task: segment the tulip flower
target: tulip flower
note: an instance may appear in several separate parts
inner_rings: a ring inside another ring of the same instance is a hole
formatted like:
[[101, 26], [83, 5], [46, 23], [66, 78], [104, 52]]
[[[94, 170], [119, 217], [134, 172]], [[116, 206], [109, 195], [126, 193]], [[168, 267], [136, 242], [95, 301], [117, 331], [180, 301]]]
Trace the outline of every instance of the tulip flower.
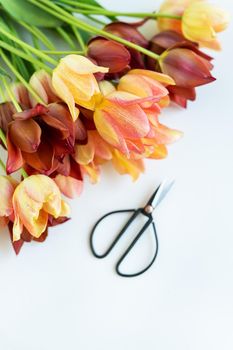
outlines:
[[150, 71], [151, 70], [134, 69], [120, 79], [118, 86], [118, 90], [127, 92], [135, 95], [142, 98], [152, 98], [152, 101], [158, 102], [162, 99], [167, 96], [168, 92], [166, 88], [162, 85], [173, 85], [175, 84], [173, 79], [167, 75], [156, 72]]
[[[122, 38], [138, 45], [142, 47], [147, 48], [148, 46], [148, 42], [146, 38], [141, 34], [137, 28], [145, 22], [146, 21], [141, 21], [137, 23], [114, 22], [113, 22], [109, 24], [104, 27], [104, 30]], [[129, 65], [131, 69], [136, 68], [145, 68], [143, 58], [141, 54], [136, 50], [129, 48], [127, 48], [130, 54], [130, 60]]]
[[221, 48], [216, 39], [217, 33], [225, 30], [228, 25], [229, 21], [229, 17], [228, 13], [217, 7], [207, 3], [198, 1], [190, 4], [185, 10], [182, 17], [182, 31], [185, 37], [190, 40], [197, 42], [201, 45], [207, 47], [215, 49]]
[[131, 140], [143, 138], [150, 132], [150, 125], [146, 114], [140, 104], [141, 99], [134, 95], [124, 92], [117, 91], [107, 95], [97, 107], [94, 113], [94, 121], [97, 129], [102, 138], [111, 145], [119, 150], [123, 153], [129, 156], [130, 150], [134, 149], [134, 144]]
[[161, 56], [159, 62], [162, 72], [172, 77], [178, 86], [186, 88], [192, 88], [209, 83], [216, 79], [211, 75], [210, 71], [213, 67], [211, 63], [193, 51], [186, 48], [180, 48], [175, 48], [164, 52]]
[[56, 219], [60, 217], [67, 217], [69, 214], [69, 207], [61, 198], [61, 194], [58, 187], [52, 179], [44, 175], [32, 175], [22, 181], [16, 188], [13, 195], [13, 206], [15, 218], [13, 226], [13, 240], [16, 241], [20, 239], [24, 226], [32, 236], [38, 238], [45, 232], [48, 224], [49, 216], [51, 216]]
[[[198, 45], [184, 38], [184, 36], [174, 31], [168, 30], [167, 31], [163, 31], [155, 35], [151, 40], [150, 45], [150, 49], [157, 54], [161, 55], [160, 62], [165, 56], [165, 66], [168, 59], [168, 64], [167, 68], [162, 65], [155, 65], [154, 61], [149, 58], [146, 60], [146, 64], [149, 69], [155, 69], [158, 71], [170, 74], [177, 85], [167, 86], [170, 99], [179, 105], [185, 108], [187, 105], [187, 100], [194, 101], [196, 97], [195, 86], [206, 84], [216, 79], [211, 76], [210, 72], [214, 66], [210, 62], [212, 58], [198, 49]], [[208, 79], [204, 79], [207, 75]]]
[[109, 73], [118, 73], [125, 70], [128, 66], [130, 61], [130, 54], [128, 50], [121, 44], [111, 40], [106, 39], [101, 37], [98, 37], [91, 40], [88, 45], [88, 50], [87, 55], [95, 61], [98, 65], [109, 68]]
[[75, 139], [75, 125], [72, 121], [71, 116], [65, 106], [54, 102], [47, 107], [39, 104], [33, 108], [13, 115], [13, 121], [8, 125], [7, 140], [8, 149], [7, 172], [11, 173], [19, 169], [25, 162], [33, 168], [45, 174], [50, 174], [55, 171], [59, 164], [59, 161], [68, 153], [73, 152]]
[[[155, 151], [155, 147], [159, 144], [172, 142], [181, 136], [179, 132], [170, 133], [170, 129], [165, 130], [165, 127], [158, 123], [157, 116], [160, 112], [160, 108], [159, 103], [167, 96], [168, 91], [162, 84], [170, 84], [174, 83], [172, 79], [165, 75], [158, 73], [139, 69], [130, 71], [127, 75], [121, 78], [118, 85], [117, 90], [110, 93], [105, 96], [100, 105], [98, 105], [94, 113], [94, 120], [97, 131], [105, 141], [118, 150], [122, 154], [128, 158], [137, 159], [148, 156]], [[149, 144], [147, 140], [153, 140]]]
[[98, 66], [91, 62], [88, 58], [78, 55], [68, 55], [60, 60], [60, 62], [53, 72], [52, 79], [52, 83], [57, 95], [68, 105], [71, 114], [74, 121], [78, 118], [78, 110], [75, 105], [76, 104], [82, 106], [91, 110], [94, 110], [96, 104], [101, 97], [101, 96], [98, 84], [94, 75], [94, 73], [107, 73], [109, 68]]

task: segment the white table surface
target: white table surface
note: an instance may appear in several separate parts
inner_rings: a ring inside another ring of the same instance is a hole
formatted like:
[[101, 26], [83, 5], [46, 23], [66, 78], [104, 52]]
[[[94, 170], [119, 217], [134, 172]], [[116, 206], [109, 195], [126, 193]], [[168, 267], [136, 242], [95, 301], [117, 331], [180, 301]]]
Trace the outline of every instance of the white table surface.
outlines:
[[[44, 244], [25, 245], [17, 258], [10, 246], [9, 238], [6, 232], [0, 233], [0, 349], [5, 350], [142, 350], [172, 350], [233, 350], [233, 227], [232, 223], [233, 173], [232, 159], [233, 145], [232, 80], [232, 37], [232, 26], [220, 36], [224, 51], [214, 54], [216, 58], [214, 72], [217, 82], [198, 89], [198, 100], [189, 104], [188, 110], [172, 109], [164, 111], [161, 118], [166, 124], [184, 131], [185, 135], [181, 141], [169, 147], [169, 157], [162, 161], [147, 161], [147, 172], [136, 183], [132, 183], [129, 177], [121, 177], [107, 166], [103, 172], [101, 181], [96, 187], [86, 182], [84, 191], [81, 197], [72, 202], [72, 220], [66, 224], [51, 230], [50, 236]], [[132, 279], [119, 278], [113, 271], [114, 263], [125, 246], [123, 242], [118, 246], [112, 256], [101, 262], [91, 255], [88, 242], [90, 228], [99, 216], [109, 210], [143, 205], [149, 194], [163, 177], [174, 177], [176, 181], [174, 188], [158, 210], [156, 219], [161, 249], [156, 264], [143, 276]], [[111, 1], [102, 1], [108, 8], [150, 11], [161, 1], [143, 0]], [[218, 4], [232, 12], [233, 2], [228, 0], [215, 0]]]

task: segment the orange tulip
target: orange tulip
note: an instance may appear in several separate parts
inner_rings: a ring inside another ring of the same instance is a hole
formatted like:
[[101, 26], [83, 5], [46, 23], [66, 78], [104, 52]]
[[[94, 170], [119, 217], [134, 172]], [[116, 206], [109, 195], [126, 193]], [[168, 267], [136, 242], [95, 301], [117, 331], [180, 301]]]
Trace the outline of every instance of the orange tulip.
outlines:
[[136, 147], [134, 141], [146, 136], [150, 130], [150, 125], [146, 114], [140, 104], [145, 102], [145, 99], [141, 99], [135, 95], [120, 91], [116, 91], [106, 96], [101, 103], [97, 107], [94, 113], [94, 120], [96, 128], [103, 139], [111, 145], [123, 153], [129, 156], [131, 150]]
[[[133, 69], [121, 78], [118, 85], [118, 90], [127, 92], [138, 96], [138, 97], [151, 99], [151, 103], [157, 102], [163, 107], [164, 100], [166, 101], [168, 93], [167, 89], [164, 86], [176, 84], [170, 76], [160, 73], [149, 70], [141, 69]], [[165, 102], [165, 106], [167, 105]]]
[[108, 68], [98, 66], [91, 62], [88, 58], [78, 55], [69, 55], [63, 58], [53, 72], [52, 79], [52, 83], [55, 90], [57, 94], [68, 106], [74, 121], [78, 116], [78, 109], [74, 106], [77, 104], [90, 110], [94, 110], [96, 103], [101, 97], [100, 90], [94, 74], [99, 72], [104, 73], [108, 73]]
[[39, 238], [47, 228], [49, 216], [56, 219], [60, 217], [64, 217], [69, 215], [69, 207], [61, 198], [61, 194], [58, 187], [52, 179], [44, 175], [32, 175], [23, 180], [16, 188], [13, 195], [13, 206], [15, 218], [13, 228], [13, 240], [16, 241], [20, 239], [24, 226], [33, 237]]

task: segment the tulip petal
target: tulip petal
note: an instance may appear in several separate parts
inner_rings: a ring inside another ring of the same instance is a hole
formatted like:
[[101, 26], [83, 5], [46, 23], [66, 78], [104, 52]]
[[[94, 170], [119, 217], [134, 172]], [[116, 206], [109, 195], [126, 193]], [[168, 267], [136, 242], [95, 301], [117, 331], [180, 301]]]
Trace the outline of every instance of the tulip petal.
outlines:
[[115, 124], [113, 119], [109, 112], [102, 110], [99, 108], [97, 108], [94, 114], [94, 119], [96, 127], [98, 131], [102, 138], [110, 144], [122, 151], [122, 153], [128, 154], [128, 149], [125, 141], [119, 130]]
[[165, 52], [162, 54], [160, 63], [162, 71], [172, 76], [178, 86], [188, 88], [192, 88], [209, 83], [215, 80], [210, 73], [210, 69], [209, 62], [205, 60], [194, 52], [188, 49], [179, 48], [177, 49], [172, 49], [171, 51]]
[[117, 172], [121, 174], [121, 175], [125, 174], [129, 174], [132, 178], [135, 182], [143, 171], [144, 173], [144, 165], [142, 160], [141, 159], [137, 160], [127, 159], [123, 154], [116, 150], [114, 150], [113, 155], [112, 163]]
[[17, 101], [24, 109], [28, 109], [32, 107], [28, 90], [27, 89], [22, 83], [15, 83], [11, 84], [11, 90]]
[[63, 194], [69, 198], [73, 198], [76, 196], [80, 196], [81, 193], [83, 189], [83, 181], [79, 180], [76, 179], [70, 176], [57, 175], [54, 180], [59, 188]]
[[189, 100], [194, 101], [196, 97], [196, 93], [194, 88], [183, 88], [179, 86], [172, 86], [168, 88], [170, 93], [184, 97], [184, 98]]
[[[2, 131], [6, 134], [8, 129], [9, 124], [13, 121], [13, 116], [16, 111], [16, 110], [12, 102], [7, 102], [3, 103], [0, 103], [0, 127]], [[1, 144], [1, 140], [0, 142]]]
[[21, 151], [31, 153], [36, 152], [41, 140], [41, 129], [37, 123], [32, 119], [27, 119], [29, 120], [16, 120], [10, 124], [9, 131], [9, 137], [16, 147], [20, 148]]
[[[107, 114], [111, 120], [112, 118], [112, 123], [116, 125], [117, 129], [120, 130], [121, 134], [125, 137], [130, 138], [139, 138], [144, 136], [148, 133], [150, 128], [146, 114], [143, 110], [138, 104], [141, 100], [140, 99], [132, 100], [136, 97], [127, 93], [118, 92], [114, 92], [108, 96], [98, 108]], [[94, 121], [95, 119], [95, 113], [94, 115]], [[129, 104], [126, 102], [130, 102]]]
[[168, 94], [167, 90], [161, 83], [156, 80], [151, 78], [151, 77], [144, 75], [131, 74], [127, 74], [120, 79], [118, 86], [118, 90], [120, 91], [124, 91], [135, 95], [139, 97], [153, 97], [159, 100], [160, 99]]
[[68, 106], [73, 119], [75, 121], [78, 117], [79, 112], [77, 108], [75, 108], [75, 101], [73, 96], [69, 89], [66, 85], [63, 80], [59, 75], [54, 72], [53, 75], [52, 79], [53, 87], [55, 88], [57, 95], [63, 99], [63, 100]]
[[93, 161], [94, 156], [95, 152], [93, 141], [88, 139], [88, 143], [84, 145], [75, 145], [75, 151], [74, 158], [78, 164], [82, 165], [86, 165]]
[[69, 130], [66, 125], [57, 119], [50, 115], [42, 115], [41, 118], [46, 124], [60, 133], [60, 135], [59, 135], [61, 139], [65, 139], [69, 137], [70, 133]]
[[101, 159], [105, 160], [109, 160], [112, 158], [112, 154], [111, 150], [109, 146], [102, 138], [98, 133], [97, 131], [89, 131], [88, 134], [89, 139], [90, 139], [94, 146], [95, 152], [95, 157], [99, 157]]
[[63, 64], [76, 73], [80, 75], [84, 75], [92, 73], [98, 73], [96, 72], [106, 73], [108, 72], [108, 68], [95, 65], [94, 63], [87, 58], [83, 56], [79, 55], [69, 55], [60, 60], [60, 64]]
[[[51, 77], [47, 72], [43, 70], [39, 70], [32, 75], [29, 82], [35, 91], [41, 98], [44, 102], [45, 106], [53, 102], [57, 102], [59, 99], [57, 95], [56, 95], [52, 85], [52, 81]], [[38, 103], [32, 95], [30, 95], [30, 97], [31, 105], [34, 106]]]
[[94, 164], [95, 163], [91, 163], [87, 165], [81, 165], [80, 168], [83, 175], [88, 175], [90, 179], [91, 183], [95, 184], [96, 183], [99, 181], [100, 177], [100, 171], [99, 167]]
[[159, 82], [160, 83], [166, 86], [167, 85], [175, 85], [175, 83], [173, 79], [168, 75], [161, 73], [146, 69], [133, 69], [128, 72], [128, 75], [139, 75], [147, 77]]
[[8, 134], [7, 137], [7, 145], [8, 155], [7, 162], [6, 166], [7, 174], [10, 174], [18, 170], [23, 166], [24, 162], [20, 149], [17, 147], [12, 143], [10, 138]]
[[0, 199], [1, 197], [0, 204], [0, 217], [8, 217], [12, 214], [13, 210], [12, 199], [15, 188], [17, 186], [17, 182], [12, 178], [9, 176], [4, 176], [0, 175]]
[[3, 228], [8, 224], [9, 220], [7, 217], [0, 217], [0, 228]]
[[109, 24], [104, 27], [104, 30], [118, 36], [123, 38], [124, 39], [134, 43], [140, 46], [145, 48], [148, 46], [148, 42], [146, 39], [140, 32], [136, 27], [141, 24], [142, 23], [137, 24], [137, 26], [133, 23], [129, 23], [117, 21], [118, 22], [113, 22]]
[[175, 142], [180, 139], [183, 135], [184, 134], [180, 131], [166, 127], [166, 126], [159, 123], [158, 123], [157, 127], [155, 127], [153, 128], [154, 134], [153, 139], [148, 139], [144, 139], [147, 141], [147, 145], [150, 140], [152, 141], [152, 144], [155, 144], [154, 143], [159, 145], [164, 144], [169, 144]]
[[111, 93], [116, 91], [116, 89], [114, 85], [110, 82], [106, 80], [103, 80], [99, 82], [99, 86], [101, 93], [105, 96], [109, 95]]
[[88, 56], [95, 60], [99, 65], [109, 68], [109, 73], [117, 73], [123, 71], [128, 65], [130, 61], [130, 55], [128, 50], [121, 44], [114, 41], [99, 37], [98, 37], [91, 40], [88, 45]]
[[154, 145], [153, 150], [148, 157], [148, 158], [153, 159], [162, 159], [166, 158], [168, 153], [167, 150], [166, 146], [161, 144], [162, 145]]
[[33, 153], [23, 153], [23, 157], [26, 163], [32, 167], [33, 168], [43, 173], [48, 175], [52, 173], [57, 167], [58, 166], [58, 162], [54, 157], [54, 148], [50, 145], [51, 144], [47, 141], [42, 140], [37, 150], [37, 152]]

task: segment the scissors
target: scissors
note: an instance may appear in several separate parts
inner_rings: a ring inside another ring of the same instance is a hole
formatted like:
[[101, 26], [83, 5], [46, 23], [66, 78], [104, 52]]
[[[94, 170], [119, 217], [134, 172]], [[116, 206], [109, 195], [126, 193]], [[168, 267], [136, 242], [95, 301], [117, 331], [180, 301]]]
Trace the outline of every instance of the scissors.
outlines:
[[[156, 259], [158, 252], [158, 239], [155, 225], [154, 220], [152, 214], [153, 212], [161, 202], [170, 190], [174, 183], [174, 181], [170, 181], [165, 180], [158, 186], [152, 195], [149, 200], [143, 208], [133, 209], [126, 209], [122, 210], [112, 211], [106, 214], [99, 219], [94, 226], [91, 232], [90, 239], [90, 247], [92, 252], [95, 257], [101, 259], [107, 257], [124, 234], [136, 218], [140, 215], [146, 216], [148, 219], [127, 248], [120, 258], [116, 264], [115, 269], [117, 274], [123, 277], [135, 277], [140, 275], [147, 271], [152, 265]], [[153, 257], [149, 264], [141, 270], [134, 273], [127, 274], [120, 271], [120, 266], [142, 235], [143, 235], [150, 225], [152, 225], [153, 231], [153, 235], [155, 242], [155, 248], [154, 252]], [[133, 213], [129, 219], [107, 249], [103, 254], [98, 254], [95, 249], [94, 244], [94, 236], [97, 228], [100, 223], [106, 218], [111, 215], [112, 215], [121, 213]]]

